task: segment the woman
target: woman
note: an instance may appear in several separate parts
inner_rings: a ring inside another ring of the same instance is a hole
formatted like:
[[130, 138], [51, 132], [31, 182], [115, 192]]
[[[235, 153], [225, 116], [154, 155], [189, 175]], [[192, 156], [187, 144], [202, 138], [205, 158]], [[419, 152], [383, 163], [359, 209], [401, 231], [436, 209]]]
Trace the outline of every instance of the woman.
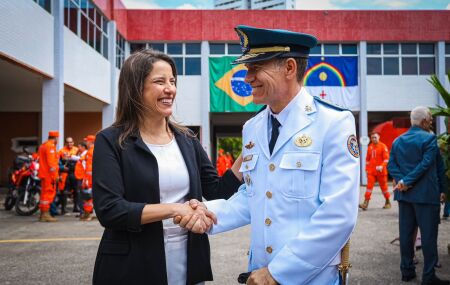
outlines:
[[173, 224], [171, 217], [193, 215], [206, 227], [210, 225], [213, 214], [199, 208], [194, 210], [187, 204], [182, 204], [192, 198], [200, 199], [203, 195], [206, 199], [228, 198], [236, 191], [240, 184], [239, 161], [223, 178], [219, 179], [215, 170], [199, 142], [187, 129], [170, 120], [176, 95], [176, 71], [174, 61], [165, 54], [151, 50], [144, 50], [132, 54], [125, 62], [120, 74], [119, 83], [119, 94], [116, 121], [113, 126], [102, 131], [96, 137], [93, 171], [93, 190], [95, 211], [100, 222], [105, 228], [96, 259], [93, 280], [93, 284], [197, 284], [206, 280], [212, 280], [210, 261], [209, 243], [206, 235], [193, 234]]

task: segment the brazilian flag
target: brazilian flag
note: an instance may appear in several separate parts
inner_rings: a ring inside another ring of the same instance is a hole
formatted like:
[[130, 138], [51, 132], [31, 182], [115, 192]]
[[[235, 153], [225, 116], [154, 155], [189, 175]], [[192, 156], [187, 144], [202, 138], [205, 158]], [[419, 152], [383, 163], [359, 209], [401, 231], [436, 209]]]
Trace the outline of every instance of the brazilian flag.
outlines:
[[246, 67], [242, 64], [236, 65], [231, 65], [231, 62], [235, 60], [236, 57], [223, 56], [225, 57], [219, 57], [209, 58], [210, 84], [210, 112], [253, 112], [258, 111], [261, 107], [261, 105], [256, 105], [252, 103], [253, 99], [251, 86], [244, 81], [247, 71]]

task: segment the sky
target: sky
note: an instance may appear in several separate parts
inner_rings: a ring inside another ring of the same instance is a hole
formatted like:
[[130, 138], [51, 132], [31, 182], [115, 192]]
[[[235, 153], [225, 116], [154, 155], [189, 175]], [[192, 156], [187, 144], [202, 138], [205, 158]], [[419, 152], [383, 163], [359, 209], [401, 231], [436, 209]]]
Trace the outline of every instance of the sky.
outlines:
[[[421, 9], [450, 10], [450, 0], [296, 0], [296, 9], [301, 10], [347, 10], [351, 9], [366, 10], [414, 10]], [[178, 0], [121, 0], [127, 8], [132, 9], [213, 9], [213, 0], [186, 0], [182, 1]]]

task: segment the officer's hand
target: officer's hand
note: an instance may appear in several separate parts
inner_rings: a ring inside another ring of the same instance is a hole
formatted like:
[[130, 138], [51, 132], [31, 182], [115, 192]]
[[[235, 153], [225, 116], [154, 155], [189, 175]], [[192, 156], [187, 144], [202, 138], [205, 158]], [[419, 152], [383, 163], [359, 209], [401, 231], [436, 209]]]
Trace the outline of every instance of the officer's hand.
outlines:
[[263, 268], [253, 271], [248, 279], [246, 284], [253, 285], [274, 285], [278, 284], [273, 278], [269, 272], [267, 267], [263, 267]]
[[382, 172], [383, 168], [383, 166], [376, 166], [376, 170], [379, 172]]

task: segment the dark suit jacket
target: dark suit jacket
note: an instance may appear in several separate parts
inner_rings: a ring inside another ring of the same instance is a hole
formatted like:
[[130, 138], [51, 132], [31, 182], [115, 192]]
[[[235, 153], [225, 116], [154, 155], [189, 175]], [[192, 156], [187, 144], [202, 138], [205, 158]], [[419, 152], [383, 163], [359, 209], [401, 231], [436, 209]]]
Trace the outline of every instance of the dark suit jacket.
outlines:
[[445, 190], [446, 186], [445, 171], [444, 167], [437, 144], [436, 136], [418, 127], [412, 126], [407, 132], [396, 139], [393, 144], [388, 165], [388, 170], [391, 175], [397, 182], [401, 180], [407, 185], [413, 187], [407, 191], [401, 192], [397, 190], [394, 194], [395, 200], [416, 203], [435, 204], [439, 205], [440, 197], [440, 193]]
[[[118, 139], [120, 132], [119, 128], [110, 127], [97, 134], [93, 162], [93, 194], [95, 211], [100, 222], [105, 228], [99, 247], [95, 264], [93, 280], [93, 284], [167, 284], [166, 268], [162, 222], [157, 222], [141, 225], [141, 214], [145, 204], [160, 204], [160, 198], [158, 178], [158, 165], [155, 157], [147, 147], [139, 134], [133, 135], [127, 139], [123, 149], [118, 144]], [[193, 198], [201, 200], [203, 196], [207, 199], [229, 198], [238, 188], [241, 184], [230, 170], [220, 179], [202, 147], [196, 138], [192, 138], [174, 130], [175, 137], [186, 164], [190, 180], [190, 188], [189, 199]], [[195, 284], [199, 282], [212, 279], [209, 242], [206, 234], [198, 234], [188, 233], [187, 284]]]

